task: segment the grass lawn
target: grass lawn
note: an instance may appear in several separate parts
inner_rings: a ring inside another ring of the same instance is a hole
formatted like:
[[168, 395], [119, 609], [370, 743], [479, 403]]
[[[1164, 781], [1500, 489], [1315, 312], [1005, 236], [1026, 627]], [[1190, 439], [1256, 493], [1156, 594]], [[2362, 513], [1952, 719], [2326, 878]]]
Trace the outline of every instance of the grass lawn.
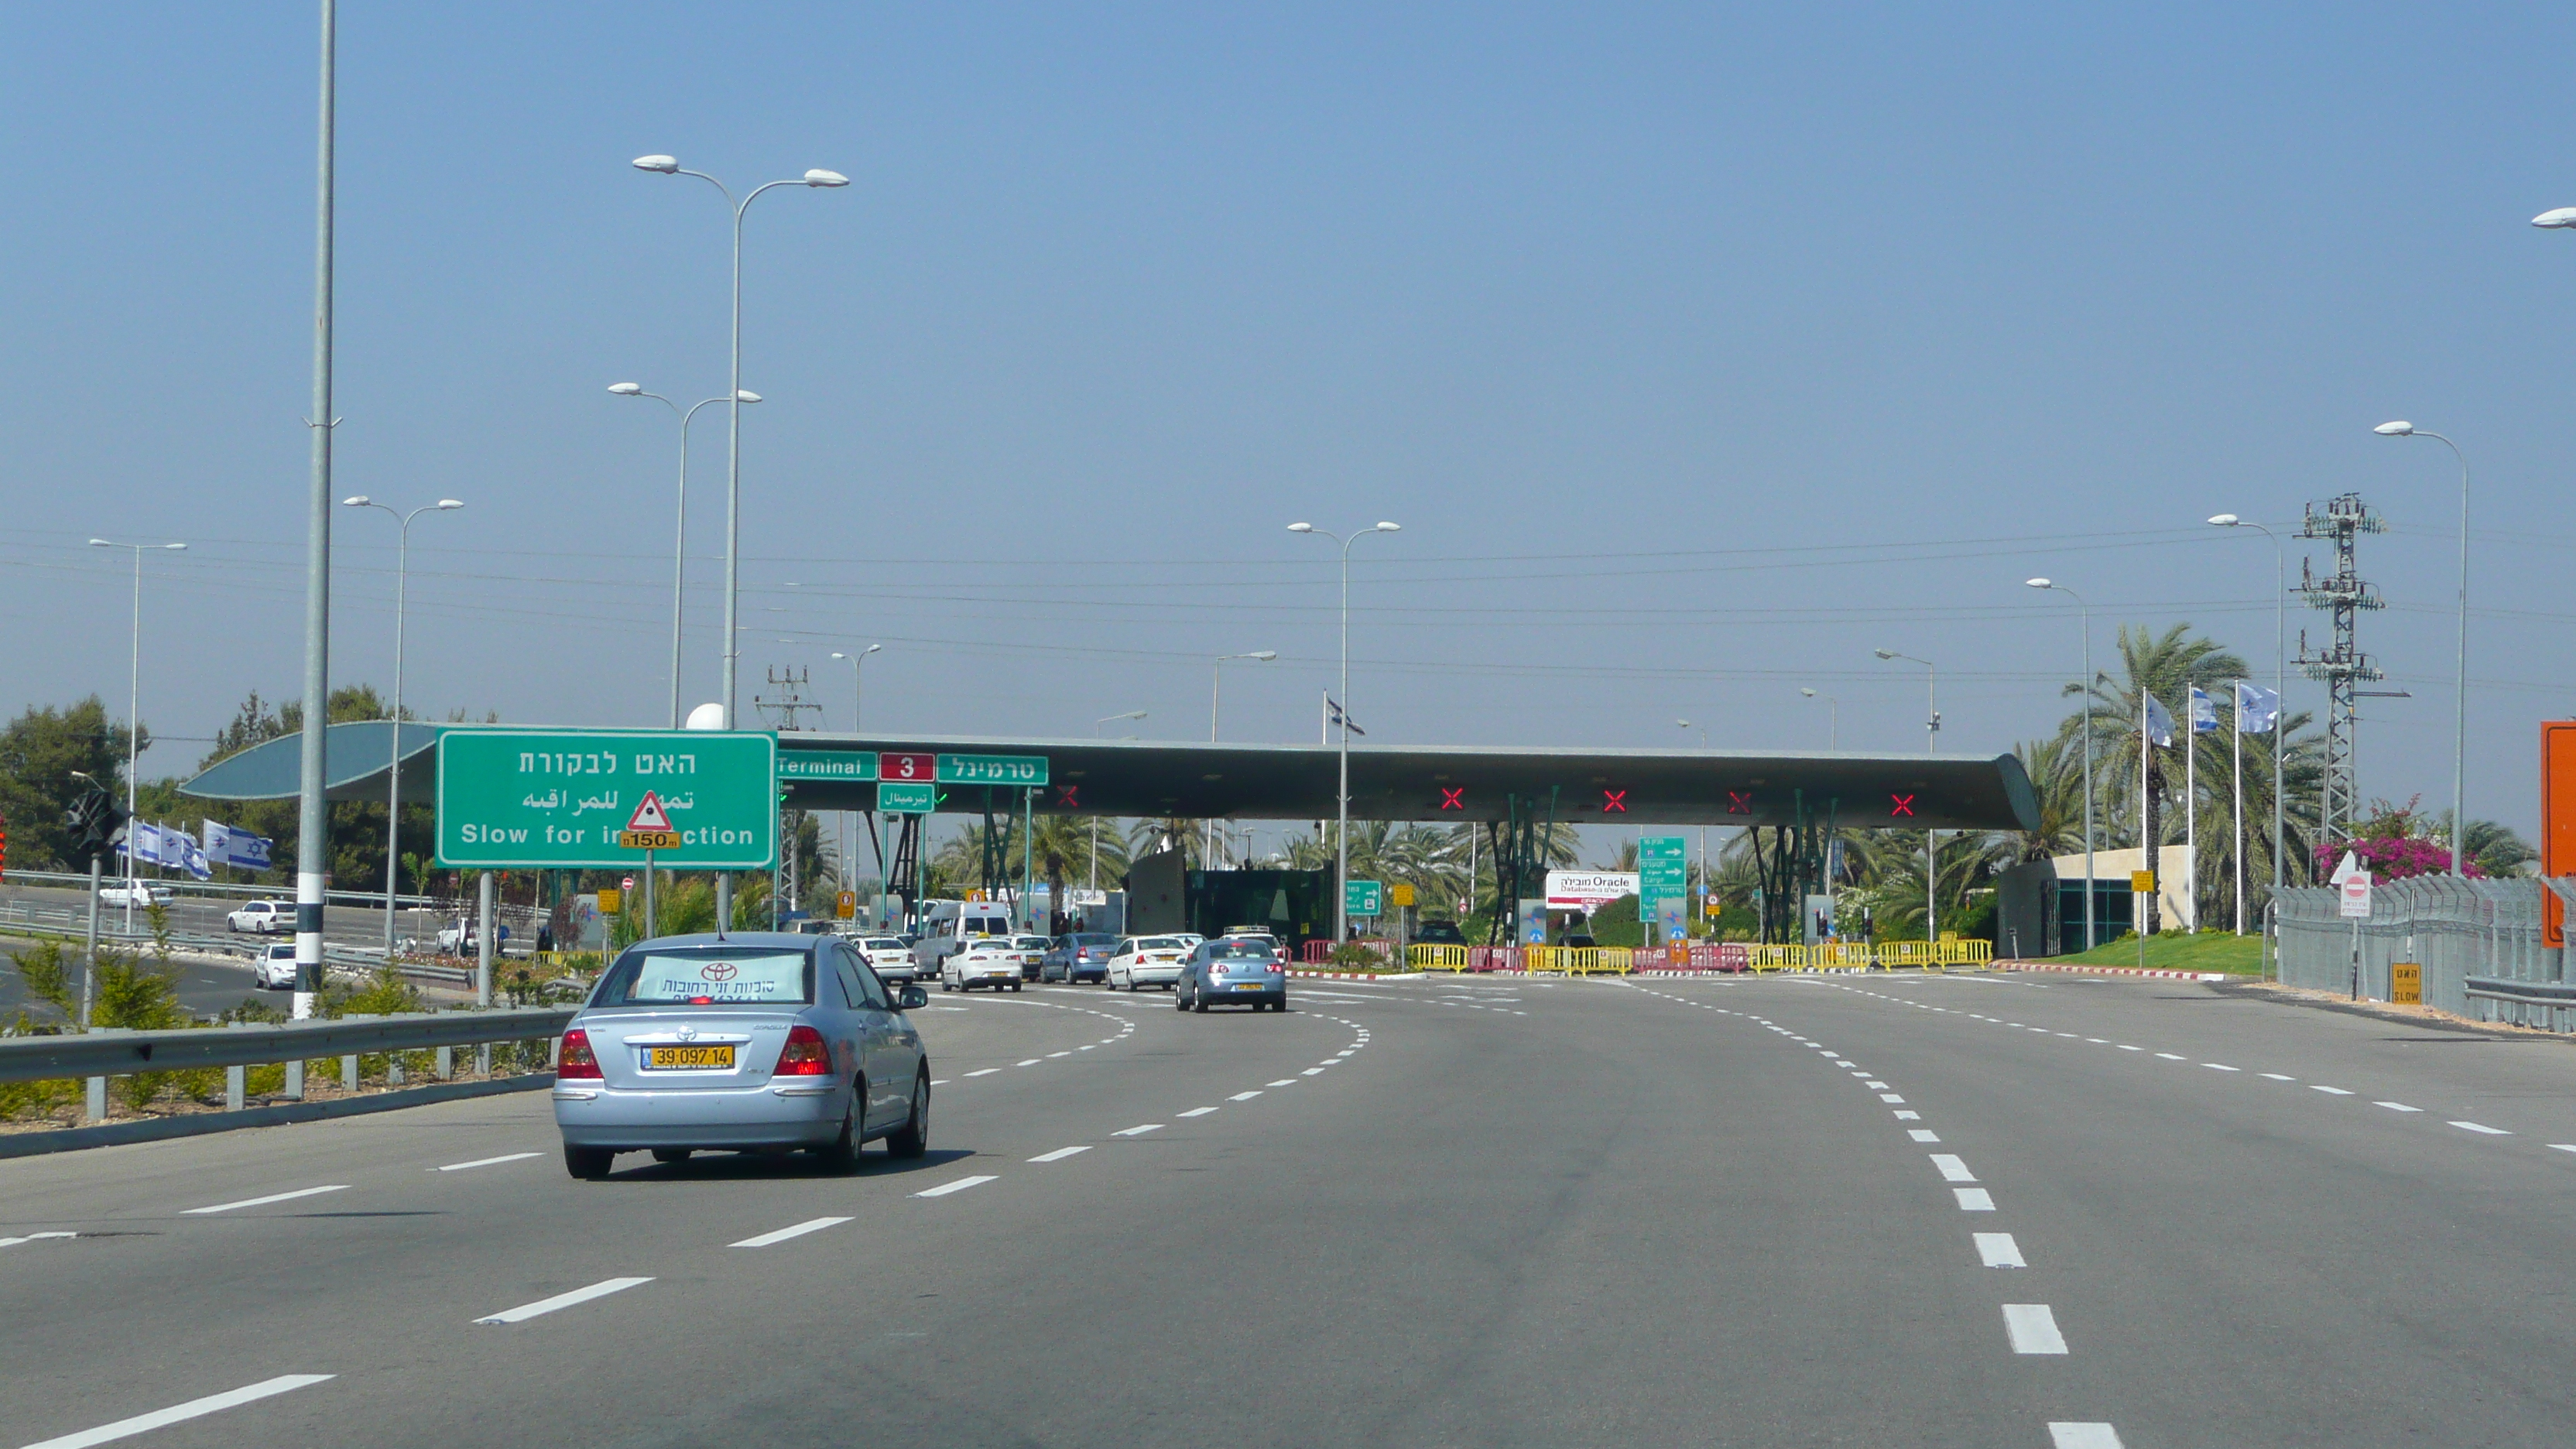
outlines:
[[2258, 934], [2239, 936], [2220, 931], [2206, 931], [2196, 934], [2164, 933], [2146, 942], [2142, 963], [2138, 939], [2131, 934], [2087, 952], [2050, 959], [2063, 963], [2200, 971], [2253, 975], [2260, 969], [2262, 940]]

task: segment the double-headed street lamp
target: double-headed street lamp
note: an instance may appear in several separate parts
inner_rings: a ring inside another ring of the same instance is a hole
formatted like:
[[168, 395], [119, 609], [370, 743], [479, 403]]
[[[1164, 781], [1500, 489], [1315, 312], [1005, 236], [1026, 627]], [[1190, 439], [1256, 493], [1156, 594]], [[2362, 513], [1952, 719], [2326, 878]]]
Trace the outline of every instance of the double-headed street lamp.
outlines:
[[[681, 724], [680, 703], [685, 551], [689, 426], [699, 408], [727, 400], [721, 397], [705, 399], [682, 411], [673, 399], [646, 391], [639, 383], [621, 382], [607, 388], [614, 395], [662, 400], [680, 419], [678, 499], [676, 508], [672, 634], [671, 651], [670, 728], [677, 730]], [[760, 394], [738, 390], [735, 395], [736, 404], [761, 402]]]
[[2465, 748], [2465, 672], [2468, 629], [2469, 551], [2469, 469], [2464, 455], [2453, 440], [2404, 421], [2388, 421], [2372, 430], [2383, 437], [2431, 437], [2450, 447], [2461, 466], [2460, 509], [2460, 581], [2458, 595], [2458, 632], [2455, 680], [2455, 739], [2454, 798], [2451, 834], [2451, 874], [2463, 875], [2464, 839], [2467, 826], [2464, 795]]
[[133, 613], [130, 673], [129, 742], [126, 863], [125, 929], [131, 935], [137, 847], [135, 816], [137, 771], [139, 758], [139, 677], [141, 562], [145, 550], [184, 551], [188, 546], [183, 542], [157, 544], [121, 542], [92, 537], [89, 546], [128, 549], [133, 555]]
[[1824, 698], [1829, 706], [1829, 750], [1838, 749], [1838, 699], [1828, 694], [1823, 694], [1811, 687], [1801, 687], [1799, 693], [1809, 699]]
[[458, 510], [465, 506], [459, 499], [442, 499], [404, 513], [361, 494], [342, 499], [343, 506], [378, 509], [397, 519], [399, 530], [395, 639], [391, 710], [391, 734], [388, 777], [388, 820], [384, 941], [385, 959], [390, 966], [395, 950], [395, 920], [399, 875], [399, 819], [402, 709], [407, 585], [408, 530], [413, 520], [425, 512]]
[[[2286, 579], [2284, 554], [2279, 536], [2262, 525], [2223, 512], [2206, 520], [2213, 526], [2250, 529], [2265, 536], [2272, 545], [2276, 563], [2275, 695], [2272, 741], [2274, 747], [2273, 812], [2273, 888], [2275, 892], [2287, 884], [2283, 874], [2285, 855], [2283, 740], [2286, 728], [2282, 703], [2286, 665], [2285, 622]], [[2245, 929], [2245, 888], [2240, 847], [2237, 916], [2237, 931], [2241, 935]]]
[[[1937, 749], [1937, 733], [1941, 725], [1935, 692], [1935, 668], [1930, 661], [1896, 651], [1881, 648], [1874, 651], [1877, 658], [1883, 661], [1903, 660], [1923, 664], [1927, 671], [1927, 756]], [[1937, 916], [1937, 831], [1927, 827], [1927, 943], [1938, 941]]]
[[1336, 944], [1347, 938], [1347, 887], [1348, 763], [1350, 728], [1350, 701], [1348, 693], [1349, 553], [1351, 545], [1366, 534], [1400, 532], [1400, 525], [1385, 520], [1345, 537], [1301, 521], [1287, 526], [1292, 533], [1321, 535], [1341, 544], [1339, 697], [1335, 703], [1339, 724], [1339, 778], [1337, 796], [1335, 931]]
[[2085, 943], [2088, 951], [2098, 944], [2096, 921], [2093, 736], [2093, 672], [2090, 663], [2089, 602], [2075, 591], [2043, 576], [2026, 579], [2026, 586], [2045, 591], [2064, 592], [2077, 601], [2080, 612], [2085, 709], [2083, 753], [2085, 872]]

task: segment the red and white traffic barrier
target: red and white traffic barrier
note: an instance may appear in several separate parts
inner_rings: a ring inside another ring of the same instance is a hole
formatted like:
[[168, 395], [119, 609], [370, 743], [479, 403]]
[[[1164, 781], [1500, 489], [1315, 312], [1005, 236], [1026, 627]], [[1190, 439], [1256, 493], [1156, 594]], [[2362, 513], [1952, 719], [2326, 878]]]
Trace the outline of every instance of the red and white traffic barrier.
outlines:
[[1996, 971], [2034, 971], [2174, 979], [2210, 982], [2230, 979], [2226, 973], [2201, 972], [2171, 969], [2077, 965], [2045, 962], [1995, 961], [1989, 968]]

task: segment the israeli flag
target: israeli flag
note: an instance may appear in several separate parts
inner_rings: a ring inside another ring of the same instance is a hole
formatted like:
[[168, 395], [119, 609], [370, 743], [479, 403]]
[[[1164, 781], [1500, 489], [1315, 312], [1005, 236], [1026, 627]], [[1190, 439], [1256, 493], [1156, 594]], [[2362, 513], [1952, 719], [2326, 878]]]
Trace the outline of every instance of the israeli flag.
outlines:
[[164, 847], [175, 855], [174, 863], [185, 869], [191, 877], [199, 881], [211, 880], [212, 874], [211, 866], [205, 853], [193, 838], [181, 830], [164, 830], [163, 835]]
[[134, 864], [162, 865], [172, 863], [164, 858], [161, 830], [158, 826], [140, 821], [129, 821], [125, 840], [116, 846], [120, 854], [129, 854]]
[[2219, 728], [2214, 699], [2198, 686], [2192, 686], [2189, 691], [2189, 710], [2193, 734], [2215, 733]]
[[202, 827], [204, 844], [203, 854], [211, 864], [256, 871], [270, 868], [273, 840], [210, 820], [203, 820]]
[[2145, 727], [2150, 740], [2156, 747], [2169, 747], [2173, 743], [2174, 723], [2169, 713], [2151, 694], [2145, 698]]
[[2239, 719], [2239, 728], [2246, 733], [2266, 733], [2274, 730], [2279, 710], [2278, 692], [2263, 689], [2241, 680], [2235, 683], [2235, 706]]

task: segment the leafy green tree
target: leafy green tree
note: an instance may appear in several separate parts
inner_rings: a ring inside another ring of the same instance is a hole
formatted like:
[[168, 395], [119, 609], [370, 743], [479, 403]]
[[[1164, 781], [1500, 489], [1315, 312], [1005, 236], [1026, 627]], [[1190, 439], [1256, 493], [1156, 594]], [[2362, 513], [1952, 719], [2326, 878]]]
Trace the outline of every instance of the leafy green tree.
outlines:
[[0, 731], [0, 820], [6, 820], [12, 863], [27, 867], [76, 870], [87, 868], [87, 859], [77, 859], [64, 815], [92, 787], [73, 773], [85, 773], [122, 808], [125, 794], [123, 783], [129, 736], [125, 727], [111, 723], [101, 699], [94, 694], [64, 709], [31, 707]]
[[[2248, 674], [2246, 662], [2205, 637], [2191, 637], [2189, 624], [2175, 624], [2159, 636], [2142, 627], [2121, 626], [2117, 637], [2122, 676], [2116, 680], [2098, 676], [2089, 685], [2097, 802], [2109, 801], [2113, 819], [2135, 821], [2135, 837], [2144, 841], [2146, 869], [2159, 869], [2166, 803], [2175, 774], [2166, 763], [2169, 750], [2205, 742], [2209, 737], [2189, 733], [2187, 692], [2195, 684], [2216, 693], [2230, 681]], [[2170, 747], [2151, 746], [2145, 700], [2152, 696], [2173, 719], [2174, 737]], [[2157, 896], [2146, 896], [2146, 931], [2159, 930]], [[2078, 714], [2068, 721], [2080, 754], [2086, 716]], [[2084, 695], [2089, 686], [2078, 686], [2068, 692]]]

